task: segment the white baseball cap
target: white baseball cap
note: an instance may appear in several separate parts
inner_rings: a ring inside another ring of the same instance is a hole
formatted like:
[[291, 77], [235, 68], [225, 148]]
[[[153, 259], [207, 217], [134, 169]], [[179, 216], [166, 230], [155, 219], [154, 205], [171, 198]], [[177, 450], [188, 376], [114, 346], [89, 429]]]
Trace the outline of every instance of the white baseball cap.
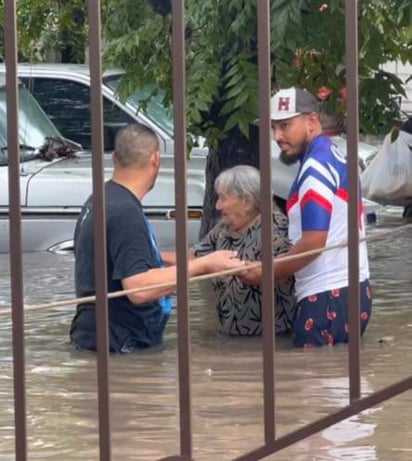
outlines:
[[295, 117], [302, 114], [307, 114], [315, 112], [319, 114], [319, 104], [315, 97], [308, 91], [300, 88], [291, 87], [291, 88], [279, 90], [271, 99], [271, 120], [280, 121]]

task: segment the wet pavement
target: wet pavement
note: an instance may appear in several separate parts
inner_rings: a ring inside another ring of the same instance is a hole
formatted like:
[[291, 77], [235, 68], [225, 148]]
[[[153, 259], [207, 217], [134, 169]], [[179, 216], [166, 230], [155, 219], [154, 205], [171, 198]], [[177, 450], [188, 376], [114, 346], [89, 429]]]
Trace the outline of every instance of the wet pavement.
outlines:
[[[228, 460], [263, 444], [263, 411], [261, 342], [260, 338], [223, 338], [217, 334], [215, 314], [209, 284], [191, 286], [192, 378], [194, 457], [196, 461], [219, 461]], [[68, 330], [75, 306], [70, 306], [26, 313], [27, 417], [29, 460], [98, 461], [96, 359], [93, 353], [74, 351], [68, 346]], [[113, 461], [147, 461], [178, 453], [178, 427], [176, 318], [173, 314], [163, 347], [130, 356], [114, 356], [110, 359], [111, 416]], [[412, 230], [369, 244], [371, 275], [374, 292], [374, 311], [362, 345], [362, 393], [366, 395], [411, 374], [412, 332]], [[267, 459], [283, 461], [334, 461], [343, 460], [366, 461], [406, 461], [412, 459], [412, 439], [409, 434], [412, 429], [412, 393], [409, 392], [325, 430]], [[348, 403], [347, 346], [308, 350], [294, 350], [288, 337], [276, 340], [276, 399], [277, 431], [280, 436]], [[24, 254], [24, 283], [26, 302], [34, 304], [73, 296], [73, 256], [42, 253]], [[14, 460], [14, 436], [11, 331], [10, 315], [2, 313], [0, 320], [0, 461]], [[8, 256], [0, 255], [0, 310], [9, 304]], [[379, 219], [377, 230], [402, 224], [399, 211], [395, 210]]]

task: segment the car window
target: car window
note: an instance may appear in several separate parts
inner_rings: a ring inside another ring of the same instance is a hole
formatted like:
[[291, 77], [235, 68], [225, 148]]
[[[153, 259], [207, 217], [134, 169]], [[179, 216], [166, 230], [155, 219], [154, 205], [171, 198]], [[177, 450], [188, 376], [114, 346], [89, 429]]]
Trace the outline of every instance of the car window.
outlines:
[[[19, 110], [18, 114], [19, 118], [18, 135], [19, 135], [20, 153], [22, 161], [32, 159], [34, 153], [43, 146], [47, 138], [60, 138], [61, 134], [41, 109], [33, 96], [24, 85], [19, 85]], [[7, 113], [6, 90], [5, 86], [0, 83], [0, 164], [7, 163]]]
[[[63, 135], [65, 137], [82, 145], [84, 149], [91, 149], [91, 120], [90, 97], [90, 87], [83, 84], [64, 79], [36, 77], [29, 78], [22, 78], [26, 85], [38, 101], [43, 109]], [[104, 124], [110, 126], [123, 125], [134, 121], [132, 117], [104, 96], [103, 101]], [[105, 140], [105, 147], [109, 148], [109, 140]]]
[[[144, 112], [148, 118], [162, 129], [171, 137], [173, 137], [173, 113], [171, 108], [166, 109], [163, 103], [163, 92], [160, 90], [155, 91], [154, 87], [147, 87], [139, 90], [130, 95], [128, 101], [135, 109], [137, 114], [143, 101], [146, 101], [146, 108]], [[103, 78], [103, 83], [116, 92], [120, 82], [122, 74], [115, 74]]]

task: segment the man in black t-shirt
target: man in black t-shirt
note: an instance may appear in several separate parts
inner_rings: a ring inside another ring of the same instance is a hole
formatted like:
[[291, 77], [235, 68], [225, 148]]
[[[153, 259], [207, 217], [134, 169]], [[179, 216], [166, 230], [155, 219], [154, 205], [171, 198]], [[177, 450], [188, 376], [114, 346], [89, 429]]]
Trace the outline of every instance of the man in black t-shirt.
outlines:
[[[107, 259], [108, 292], [132, 289], [162, 283], [176, 284], [176, 266], [164, 267], [155, 237], [143, 211], [141, 200], [153, 188], [160, 166], [159, 142], [155, 134], [148, 126], [133, 124], [124, 128], [117, 134], [113, 156], [114, 166], [113, 178], [105, 184], [106, 204]], [[108, 300], [109, 318], [110, 351], [125, 353], [162, 343], [163, 332], [171, 311], [171, 301], [168, 295], [176, 290], [174, 286], [170, 288], [153, 289]], [[93, 200], [92, 195], [85, 203], [77, 223], [74, 240], [76, 296], [81, 297], [95, 294], [93, 212]], [[78, 304], [70, 331], [71, 341], [80, 348], [93, 350], [97, 348], [96, 336], [95, 303]], [[189, 276], [239, 267], [243, 264], [232, 251], [219, 251], [206, 256], [189, 261]]]

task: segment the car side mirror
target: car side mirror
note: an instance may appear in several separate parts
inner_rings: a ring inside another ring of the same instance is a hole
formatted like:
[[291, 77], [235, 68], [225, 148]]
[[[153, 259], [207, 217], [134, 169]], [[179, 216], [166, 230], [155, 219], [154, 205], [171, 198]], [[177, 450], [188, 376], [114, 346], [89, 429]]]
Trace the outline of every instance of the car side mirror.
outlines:
[[107, 151], [113, 151], [115, 146], [115, 140], [117, 132], [122, 128], [128, 125], [124, 122], [111, 122], [109, 123], [105, 123], [104, 126], [104, 150]]

